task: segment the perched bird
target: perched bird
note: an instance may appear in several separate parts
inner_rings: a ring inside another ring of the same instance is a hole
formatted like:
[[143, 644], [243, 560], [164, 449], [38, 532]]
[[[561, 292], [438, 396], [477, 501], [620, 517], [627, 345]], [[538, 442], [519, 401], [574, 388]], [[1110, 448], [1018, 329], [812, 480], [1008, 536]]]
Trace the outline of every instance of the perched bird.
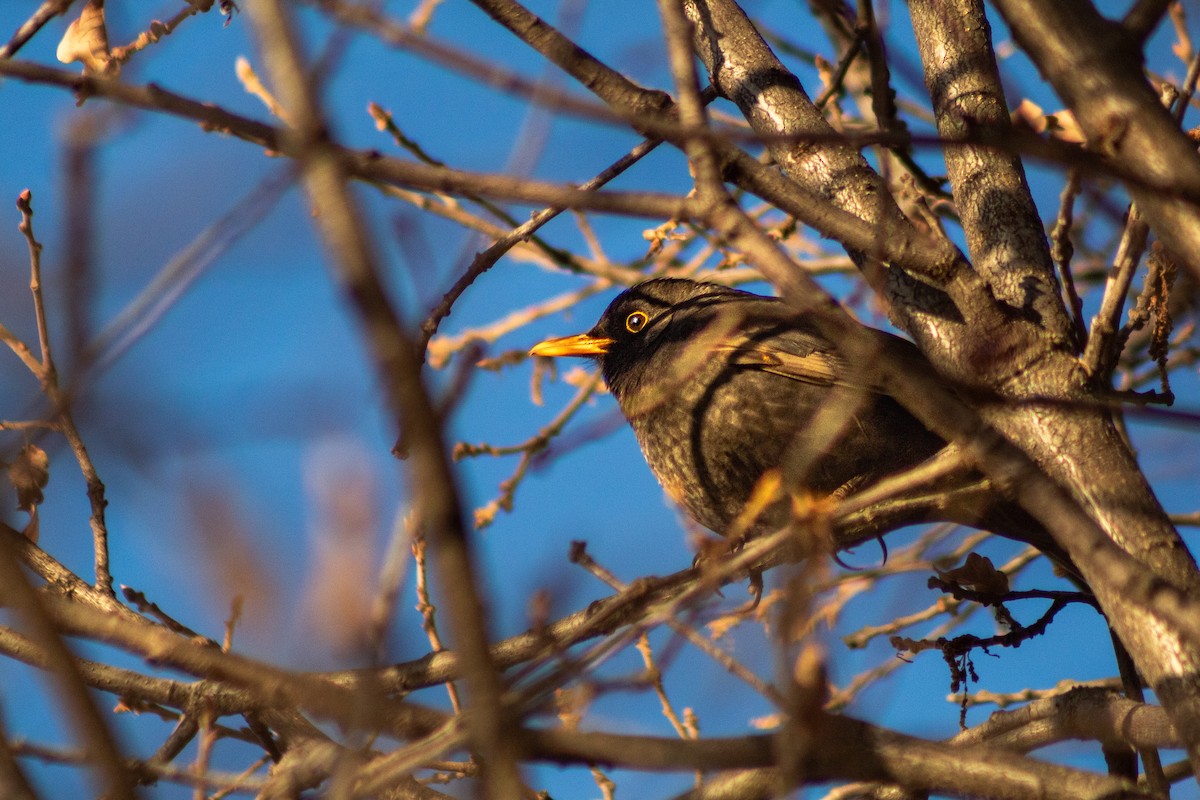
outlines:
[[[585, 356], [598, 360], [606, 382], [634, 431], [647, 462], [666, 492], [700, 524], [720, 534], [756, 535], [786, 523], [798, 493], [840, 498], [929, 460], [947, 445], [870, 380], [870, 365], [853, 365], [816, 328], [782, 301], [710, 283], [664, 278], [647, 281], [619, 294], [588, 333], [540, 342], [529, 352], [536, 356]], [[977, 474], [959, 482], [949, 492], [926, 492], [927, 498], [902, 509], [893, 524], [943, 519], [1002, 528], [1002, 534], [1045, 544], [1045, 536], [1033, 520], [998, 497]], [[778, 475], [783, 489], [750, 521], [739, 517], [766, 474]], [[907, 358], [923, 358], [910, 342], [878, 331], [882, 348]], [[946, 500], [968, 486], [970, 503]], [[867, 536], [881, 533], [866, 526]]]

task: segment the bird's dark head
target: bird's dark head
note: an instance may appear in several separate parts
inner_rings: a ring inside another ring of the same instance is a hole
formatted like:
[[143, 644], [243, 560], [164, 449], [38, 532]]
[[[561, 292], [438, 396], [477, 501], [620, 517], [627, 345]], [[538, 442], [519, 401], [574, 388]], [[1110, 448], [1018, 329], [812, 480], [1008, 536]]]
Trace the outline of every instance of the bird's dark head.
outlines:
[[717, 305], [730, 300], [762, 298], [721, 285], [674, 278], [659, 278], [642, 283], [623, 292], [615, 298], [592, 329], [586, 333], [540, 342], [529, 353], [536, 356], [578, 356], [591, 357], [600, 363], [606, 382], [619, 399], [625, 386], [652, 377], [656, 357], [665, 356], [673, 344], [681, 345], [714, 322], [718, 315]]

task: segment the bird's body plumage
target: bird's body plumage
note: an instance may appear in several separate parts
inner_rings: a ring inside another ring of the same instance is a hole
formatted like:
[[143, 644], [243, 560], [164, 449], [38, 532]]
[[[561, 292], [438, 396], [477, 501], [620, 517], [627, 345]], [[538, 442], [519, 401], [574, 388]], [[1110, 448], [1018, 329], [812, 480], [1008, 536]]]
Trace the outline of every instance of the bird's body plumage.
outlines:
[[[646, 460], [668, 494], [704, 526], [724, 534], [743, 509], [761, 476], [777, 467], [790, 491], [806, 490], [816, 495], [842, 494], [919, 463], [936, 453], [945, 444], [889, 397], [875, 390], [816, 329], [779, 300], [722, 286], [679, 279], [654, 279], [626, 291], [612, 302], [595, 327], [586, 334], [538, 345], [544, 355], [589, 355], [599, 360], [606, 382], [634, 430]], [[788, 504], [777, 503], [755, 528], [781, 524]], [[881, 332], [891, 346], [912, 347], [908, 343]]]

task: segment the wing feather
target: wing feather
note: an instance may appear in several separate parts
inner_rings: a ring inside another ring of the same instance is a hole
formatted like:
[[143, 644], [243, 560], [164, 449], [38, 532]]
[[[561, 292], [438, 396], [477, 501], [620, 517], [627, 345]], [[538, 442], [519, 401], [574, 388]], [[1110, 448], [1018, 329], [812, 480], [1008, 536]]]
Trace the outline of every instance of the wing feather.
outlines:
[[728, 357], [728, 364], [750, 367], [791, 379], [816, 385], [830, 386], [841, 383], [846, 370], [839, 356], [829, 351], [811, 348], [806, 352], [795, 352], [781, 348], [778, 342], [767, 341], [761, 342], [744, 341], [737, 344], [724, 345], [716, 349]]

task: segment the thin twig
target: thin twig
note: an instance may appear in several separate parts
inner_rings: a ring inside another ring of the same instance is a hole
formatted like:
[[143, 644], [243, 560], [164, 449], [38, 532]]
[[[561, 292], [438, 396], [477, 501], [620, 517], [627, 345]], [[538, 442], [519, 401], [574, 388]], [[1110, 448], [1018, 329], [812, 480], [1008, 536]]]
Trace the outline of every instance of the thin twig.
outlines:
[[93, 535], [96, 589], [109, 595], [113, 595], [113, 580], [109, 566], [108, 536], [105, 520], [105, 490], [85, 445], [76, 427], [65, 397], [59, 386], [51, 349], [46, 312], [41, 285], [41, 272], [40, 257], [42, 246], [36, 239], [33, 229], [31, 194], [27, 188], [19, 197], [17, 204], [22, 217], [19, 229], [26, 238], [30, 254], [31, 274], [31, 286], [42, 358], [37, 374], [58, 421], [58, 426], [71, 448], [84, 476], [91, 510], [89, 525]]
[[[762, 696], [777, 706], [782, 707], [783, 699], [775, 689], [694, 629], [675, 618], [669, 618], [665, 621], [674, 630], [711, 658], [732, 675], [740, 679]], [[582, 543], [577, 543], [571, 549], [571, 562], [579, 565], [618, 592], [626, 591], [629, 587], [592, 558]], [[685, 738], [682, 724], [673, 712], [669, 718], [681, 738]], [[664, 708], [670, 703], [663, 697]]]
[[1078, 342], [1082, 343], [1087, 340], [1087, 331], [1083, 316], [1083, 303], [1075, 284], [1071, 263], [1074, 253], [1074, 248], [1071, 238], [1071, 231], [1074, 219], [1074, 203], [1081, 187], [1081, 180], [1078, 170], [1070, 170], [1060, 197], [1059, 212], [1050, 236], [1052, 259], [1059, 269], [1059, 273], [1066, 295], [1066, 304], [1069, 311]]
[[[425, 632], [431, 647], [431, 652], [437, 653], [445, 650], [436, 623], [436, 607], [432, 602], [428, 586], [428, 575], [426, 555], [426, 542], [423, 536], [413, 535], [410, 546], [415, 565], [415, 587], [417, 598], [417, 609], [422, 619], [422, 627]], [[460, 712], [462, 707], [457, 687], [451, 679], [444, 683], [452, 706], [456, 714]]]
[[[476, 279], [489, 269], [515, 245], [530, 238], [533, 233], [560, 214], [566, 207], [551, 206], [539, 210], [526, 222], [493, 243], [476, 257], [439, 303], [429, 314], [421, 327], [422, 344], [427, 345], [443, 319], [449, 314], [454, 304]], [[662, 140], [645, 140], [604, 170], [579, 187], [589, 191], [599, 189], [623, 173], [656, 148]]]
[[[559, 434], [565, 425], [594, 394], [604, 382], [602, 376], [598, 371], [582, 384], [574, 397], [555, 418], [524, 443], [510, 449], [504, 448], [508, 452], [521, 452], [521, 457], [517, 466], [507, 479], [499, 483], [500, 495], [475, 511], [474, 520], [477, 529], [488, 528], [500, 511], [511, 511], [516, 490], [525, 477], [536, 456], [547, 447], [552, 439]], [[455, 458], [475, 453], [479, 450], [468, 451], [455, 448]], [[496, 448], [481, 452], [500, 453]]]
[[[1088, 375], [1108, 377], [1120, 357], [1119, 347], [1122, 343], [1120, 335], [1119, 317], [1124, 307], [1134, 276], [1147, 244], [1149, 227], [1136, 203], [1130, 203], [1122, 236], [1105, 288], [1100, 310], [1093, 320], [1090, 335], [1081, 362]], [[1162, 102], [1169, 108], [1180, 97], [1173, 87], [1164, 85], [1161, 95]], [[1196, 78], [1190, 75], [1192, 89]], [[1184, 108], [1186, 104], [1180, 103], [1179, 108]]]
[[1120, 329], [1119, 318], [1147, 241], [1149, 229], [1135, 204], [1130, 204], [1126, 223], [1118, 250], [1108, 277], [1099, 312], [1093, 318], [1085, 350], [1081, 358], [1082, 366], [1089, 375], [1099, 377], [1107, 373], [1119, 355], [1114, 349]]
[[112, 48], [111, 58], [118, 63], [125, 63], [134, 55], [147, 47], [172, 34], [184, 21], [193, 16], [210, 10], [218, 4], [209, 2], [206, 7], [205, 3], [192, 0], [185, 0], [184, 7], [166, 22], [155, 20], [131, 42], [127, 45]]
[[819, 109], [823, 109], [842, 89], [848, 72], [861, 51], [864, 33], [863, 31], [855, 31], [853, 36], [841, 57], [836, 67], [830, 74], [826, 81], [826, 87], [814, 101], [814, 105]]
[[444, 367], [453, 354], [474, 343], [492, 343], [504, 336], [539, 319], [573, 308], [581, 301], [611, 287], [608, 279], [599, 279], [581, 288], [553, 297], [529, 307], [515, 309], [494, 322], [484, 326], [465, 330], [453, 335], [442, 336], [426, 343], [425, 350], [429, 365], [437, 369]]

